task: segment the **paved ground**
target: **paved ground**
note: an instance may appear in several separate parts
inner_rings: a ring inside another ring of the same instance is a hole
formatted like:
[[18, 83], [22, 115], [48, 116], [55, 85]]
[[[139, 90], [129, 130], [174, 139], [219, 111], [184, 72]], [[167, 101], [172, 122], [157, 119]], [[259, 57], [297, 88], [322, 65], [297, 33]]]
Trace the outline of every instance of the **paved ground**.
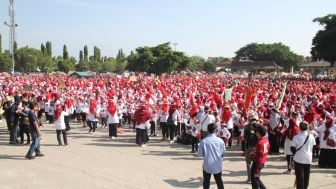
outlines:
[[[51, 189], [55, 188], [70, 189], [78, 188], [82, 189], [125, 188], [129, 189], [188, 188], [202, 188], [202, 158], [190, 153], [190, 146], [161, 142], [158, 137], [151, 138], [150, 144], [145, 147], [137, 147], [134, 143], [135, 133], [128, 129], [115, 140], [107, 139], [107, 129], [99, 128], [95, 135], [88, 134], [88, 129], [79, 127], [80, 125], [72, 124], [73, 129], [69, 133], [69, 146], [57, 146], [56, 133], [51, 125], [46, 125], [42, 132], [41, 151], [47, 156], [28, 161], [24, 157], [29, 147], [24, 145], [9, 145], [5, 125], [2, 121], [0, 125], [0, 189], [30, 189], [46, 188]], [[223, 178], [226, 189], [240, 189], [251, 188], [251, 186], [243, 183], [246, 179], [245, 164], [240, 154], [239, 147], [235, 146], [227, 152], [224, 163]], [[281, 174], [285, 169], [285, 160], [283, 156], [270, 156], [266, 167], [262, 172], [262, 179], [268, 188], [275, 189], [293, 188], [294, 176]], [[336, 185], [336, 170], [319, 169], [314, 162], [311, 175], [310, 189], [334, 189]], [[213, 177], [210, 188], [216, 188]]]

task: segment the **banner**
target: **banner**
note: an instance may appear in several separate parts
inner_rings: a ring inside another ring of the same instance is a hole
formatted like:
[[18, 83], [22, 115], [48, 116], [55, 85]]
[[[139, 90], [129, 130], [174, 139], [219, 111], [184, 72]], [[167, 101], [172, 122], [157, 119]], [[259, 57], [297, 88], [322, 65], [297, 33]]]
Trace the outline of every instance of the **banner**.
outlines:
[[23, 86], [23, 90], [26, 91], [32, 91], [32, 86], [30, 85], [25, 85], [27, 86]]
[[278, 102], [277, 107], [279, 110], [281, 107], [282, 102], [286, 91], [287, 85], [287, 80], [284, 84], [284, 86], [281, 93], [280, 98], [279, 97], [277, 104]]
[[224, 97], [225, 101], [231, 101], [232, 93], [232, 89], [230, 88], [231, 89], [226, 89], [225, 92], [225, 99]]

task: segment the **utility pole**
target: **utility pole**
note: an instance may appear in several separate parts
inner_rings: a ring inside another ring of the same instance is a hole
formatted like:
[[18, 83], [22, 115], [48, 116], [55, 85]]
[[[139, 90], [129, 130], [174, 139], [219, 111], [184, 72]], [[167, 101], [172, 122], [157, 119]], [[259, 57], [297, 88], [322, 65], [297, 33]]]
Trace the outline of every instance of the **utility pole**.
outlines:
[[9, 13], [10, 21], [9, 23], [5, 21], [4, 24], [9, 27], [10, 31], [9, 49], [10, 49], [12, 61], [12, 73], [14, 76], [15, 70], [15, 65], [14, 52], [15, 34], [15, 29], [18, 25], [15, 22], [15, 17], [14, 4], [14, 0], [9, 0], [10, 4], [9, 9]]

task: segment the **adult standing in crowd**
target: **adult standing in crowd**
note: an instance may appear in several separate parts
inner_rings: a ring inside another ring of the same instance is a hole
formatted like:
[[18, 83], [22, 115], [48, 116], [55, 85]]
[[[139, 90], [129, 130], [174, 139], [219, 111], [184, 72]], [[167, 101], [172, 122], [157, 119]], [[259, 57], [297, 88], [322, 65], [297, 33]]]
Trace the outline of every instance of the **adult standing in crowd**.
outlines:
[[[284, 154], [286, 155], [287, 165], [287, 170], [283, 173], [287, 174], [291, 174], [292, 166], [293, 155], [291, 149], [291, 144], [294, 137], [295, 136], [298, 134], [299, 134], [300, 130], [299, 126], [297, 124], [296, 117], [296, 113], [292, 113], [292, 115], [290, 119], [289, 117], [288, 123], [288, 127], [286, 123], [285, 124], [285, 130], [283, 134], [283, 138], [285, 138], [284, 147]], [[286, 120], [285, 122], [287, 122]]]
[[215, 123], [215, 118], [211, 113], [209, 106], [205, 106], [204, 109], [204, 113], [205, 113], [200, 120], [201, 130], [201, 135], [202, 139], [206, 137], [208, 133], [208, 129], [207, 128], [209, 124]]
[[45, 155], [41, 153], [40, 148], [40, 141], [41, 133], [39, 128], [38, 121], [37, 113], [39, 109], [38, 103], [36, 102], [31, 102], [29, 103], [29, 107], [30, 111], [28, 113], [29, 123], [32, 140], [32, 142], [28, 151], [25, 157], [27, 158], [25, 159], [33, 159], [35, 158], [31, 155], [35, 152], [35, 156], [38, 157], [44, 156]]
[[87, 117], [88, 123], [89, 129], [90, 127], [89, 133], [94, 134], [96, 130], [98, 121], [99, 114], [100, 110], [96, 100], [92, 98], [90, 101], [89, 111]]
[[312, 162], [312, 151], [313, 147], [315, 144], [315, 140], [314, 136], [309, 133], [308, 130], [308, 123], [306, 122], [300, 122], [299, 127], [300, 125], [300, 133], [293, 138], [291, 145], [291, 150], [294, 155], [293, 159], [295, 164], [296, 186], [297, 189], [307, 189], [309, 184], [310, 171], [310, 167]]
[[268, 133], [270, 146], [270, 153], [279, 154], [280, 140], [279, 134], [280, 126], [280, 113], [277, 108], [272, 108], [271, 111], [271, 113], [269, 121], [269, 129]]
[[61, 139], [61, 134], [63, 135], [63, 139], [64, 145], [68, 145], [67, 137], [66, 122], [65, 123], [66, 119], [65, 117], [68, 116], [68, 112], [66, 111], [66, 107], [62, 106], [61, 104], [57, 104], [56, 107], [54, 114], [55, 118], [55, 125], [57, 138], [58, 144], [58, 146], [62, 146], [63, 145]]
[[14, 103], [11, 105], [10, 110], [10, 117], [9, 115], [10, 121], [10, 133], [9, 144], [18, 144], [19, 142], [17, 138], [18, 131], [19, 115], [18, 111], [20, 104], [21, 101], [19, 96], [17, 95], [15, 96], [14, 97]]
[[136, 130], [136, 144], [137, 144], [142, 147], [145, 146], [146, 146], [147, 140], [148, 139], [146, 129], [146, 124], [150, 124], [149, 122], [151, 118], [151, 115], [148, 109], [146, 103], [145, 105], [144, 103], [140, 105], [139, 109], [135, 111], [134, 116], [135, 116]]
[[225, 149], [225, 145], [223, 141], [215, 135], [217, 131], [217, 127], [214, 123], [207, 125], [208, 133], [207, 137], [202, 140], [198, 149], [198, 152], [199, 156], [204, 157], [203, 168], [203, 187], [204, 189], [208, 189], [210, 186], [210, 182], [211, 176], [213, 173], [217, 186], [218, 189], [224, 189], [224, 185], [222, 179], [222, 162], [224, 157]]
[[[169, 117], [167, 122], [169, 130], [169, 134], [170, 134], [169, 138], [169, 142], [172, 144], [174, 141], [175, 134], [178, 122], [178, 120], [180, 116], [180, 114], [178, 110], [178, 106], [175, 104], [171, 105], [171, 106], [169, 110]], [[171, 120], [171, 121], [168, 120], [172, 119]]]
[[116, 104], [114, 100], [115, 99], [111, 99], [113, 98], [109, 99], [107, 109], [107, 122], [109, 130], [109, 136], [111, 139], [115, 139], [117, 136], [117, 130], [119, 122], [119, 118], [118, 116]]
[[257, 136], [258, 140], [256, 144], [255, 150], [252, 152], [253, 160], [252, 166], [251, 169], [251, 176], [252, 188], [255, 189], [266, 189], [266, 187], [260, 179], [260, 176], [261, 170], [264, 166], [266, 162], [270, 146], [268, 139], [265, 137], [266, 133], [266, 131], [265, 127], [261, 125], [257, 125], [255, 129], [255, 135]]
[[244, 138], [245, 144], [244, 142], [245, 148], [245, 157], [247, 176], [248, 176], [246, 182], [246, 183], [251, 184], [251, 173], [252, 157], [252, 153], [255, 147], [255, 145], [257, 141], [257, 136], [255, 135], [255, 131], [257, 124], [257, 119], [252, 113], [248, 118], [249, 123], [244, 127]]
[[318, 127], [315, 127], [315, 129], [320, 135], [320, 144], [321, 150], [318, 163], [320, 168], [331, 168], [335, 169], [336, 167], [336, 129], [335, 118], [333, 118], [330, 114], [326, 116], [326, 120], [324, 124]]

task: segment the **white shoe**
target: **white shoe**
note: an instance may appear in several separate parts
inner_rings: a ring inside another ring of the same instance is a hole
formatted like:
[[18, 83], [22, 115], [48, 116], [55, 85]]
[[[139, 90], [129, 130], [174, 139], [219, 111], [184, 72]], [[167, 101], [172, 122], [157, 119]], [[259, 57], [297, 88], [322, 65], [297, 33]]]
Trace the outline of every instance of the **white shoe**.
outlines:
[[168, 143], [172, 144], [174, 143], [174, 142], [173, 140]]
[[115, 139], [114, 135], [113, 137], [112, 135], [111, 139]]

